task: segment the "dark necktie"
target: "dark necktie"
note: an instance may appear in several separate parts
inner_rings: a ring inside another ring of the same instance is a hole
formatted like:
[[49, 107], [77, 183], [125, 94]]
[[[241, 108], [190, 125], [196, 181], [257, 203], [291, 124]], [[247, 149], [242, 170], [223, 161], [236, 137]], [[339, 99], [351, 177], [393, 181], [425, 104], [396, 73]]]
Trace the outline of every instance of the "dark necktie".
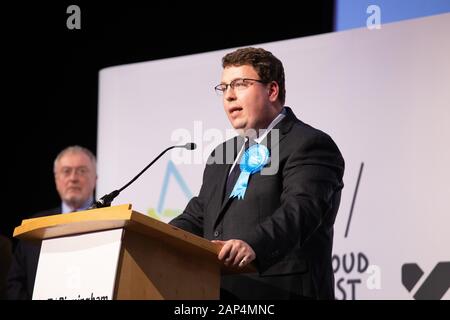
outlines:
[[257, 143], [253, 140], [248, 139], [245, 143], [245, 147], [244, 151], [240, 154], [239, 158], [236, 162], [233, 169], [228, 176], [226, 186], [226, 190], [224, 196], [224, 201], [226, 201], [231, 193], [236, 183], [241, 172], [240, 167], [240, 162], [243, 155], [249, 148], [251, 146]]

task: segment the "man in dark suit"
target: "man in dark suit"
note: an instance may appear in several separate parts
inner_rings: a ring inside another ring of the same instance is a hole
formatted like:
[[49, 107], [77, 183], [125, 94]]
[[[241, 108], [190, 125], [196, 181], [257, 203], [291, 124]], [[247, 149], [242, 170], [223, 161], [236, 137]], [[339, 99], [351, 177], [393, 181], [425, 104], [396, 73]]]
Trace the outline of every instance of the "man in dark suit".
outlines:
[[[33, 218], [38, 217], [84, 210], [88, 209], [92, 205], [94, 198], [94, 191], [97, 177], [96, 170], [96, 161], [95, 157], [91, 151], [83, 147], [77, 146], [70, 146], [61, 151], [56, 158], [54, 164], [54, 173], [56, 188], [62, 201], [61, 206], [50, 210], [44, 211], [34, 215]], [[7, 280], [7, 295], [8, 299], [31, 299], [32, 297], [41, 246], [40, 243], [36, 243], [20, 240], [15, 248], [13, 257]]]
[[215, 88], [218, 93], [223, 94], [224, 109], [232, 125], [240, 135], [217, 147], [210, 156], [204, 172], [203, 183], [198, 196], [191, 199], [183, 213], [169, 223], [222, 245], [218, 258], [228, 265], [243, 267], [252, 262], [257, 269], [258, 273], [222, 276], [221, 283], [221, 298], [254, 299], [334, 299], [334, 280], [331, 261], [333, 237], [333, 226], [338, 209], [343, 185], [344, 160], [337, 146], [328, 135], [298, 120], [290, 108], [284, 107], [285, 97], [284, 69], [281, 61], [264, 49], [244, 48], [227, 54], [222, 60], [223, 70], [221, 83]]

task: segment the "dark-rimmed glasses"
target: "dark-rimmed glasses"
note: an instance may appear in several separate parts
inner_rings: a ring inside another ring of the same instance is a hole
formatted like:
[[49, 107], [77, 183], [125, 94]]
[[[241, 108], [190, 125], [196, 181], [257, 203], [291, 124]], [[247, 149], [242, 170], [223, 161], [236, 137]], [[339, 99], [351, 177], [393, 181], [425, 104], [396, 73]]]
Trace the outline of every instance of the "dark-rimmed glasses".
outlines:
[[227, 90], [229, 86], [232, 90], [238, 91], [244, 90], [247, 88], [255, 82], [259, 82], [264, 84], [268, 82], [261, 80], [257, 79], [245, 78], [237, 78], [232, 81], [228, 84], [222, 83], [214, 87], [215, 90], [218, 95], [223, 95]]

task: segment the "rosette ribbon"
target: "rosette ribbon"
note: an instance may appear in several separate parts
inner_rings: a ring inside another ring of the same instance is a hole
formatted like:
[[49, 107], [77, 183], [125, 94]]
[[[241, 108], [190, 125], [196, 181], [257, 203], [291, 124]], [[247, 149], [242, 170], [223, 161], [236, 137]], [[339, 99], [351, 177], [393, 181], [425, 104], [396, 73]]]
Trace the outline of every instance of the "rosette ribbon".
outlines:
[[246, 150], [240, 161], [240, 168], [241, 172], [231, 193], [230, 198], [236, 197], [239, 199], [243, 199], [248, 185], [249, 179], [251, 175], [260, 171], [269, 161], [269, 152], [267, 147], [263, 145], [259, 144], [255, 144]]

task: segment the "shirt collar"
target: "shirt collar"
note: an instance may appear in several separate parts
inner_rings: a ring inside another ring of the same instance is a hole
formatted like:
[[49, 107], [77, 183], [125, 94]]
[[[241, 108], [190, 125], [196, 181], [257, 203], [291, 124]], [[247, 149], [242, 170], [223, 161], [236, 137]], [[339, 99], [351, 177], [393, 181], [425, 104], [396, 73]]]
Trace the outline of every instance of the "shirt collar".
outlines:
[[89, 209], [89, 208], [93, 203], [93, 196], [91, 196], [81, 207], [75, 210], [66, 203], [63, 200], [62, 205], [62, 213], [69, 213], [75, 211], [81, 211]]
[[286, 115], [286, 111], [284, 107], [283, 108], [279, 115], [271, 122], [267, 128], [263, 130], [262, 134], [260, 134], [258, 138], [254, 139], [255, 142], [259, 144], [265, 138], [272, 128], [276, 126]]

